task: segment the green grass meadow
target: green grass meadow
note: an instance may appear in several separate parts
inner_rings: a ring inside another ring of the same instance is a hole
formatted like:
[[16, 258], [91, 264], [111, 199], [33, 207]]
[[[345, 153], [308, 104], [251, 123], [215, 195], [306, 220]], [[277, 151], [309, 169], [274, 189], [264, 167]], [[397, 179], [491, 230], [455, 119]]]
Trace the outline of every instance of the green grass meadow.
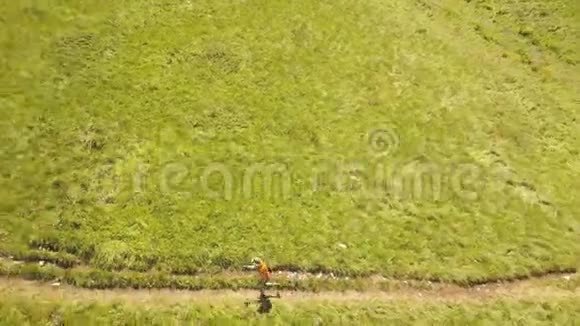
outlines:
[[[253, 256], [263, 257], [277, 269], [323, 271], [353, 276], [375, 273], [393, 277], [469, 282], [509, 278], [575, 268], [580, 265], [580, 134], [579, 5], [575, 0], [533, 1], [352, 1], [205, 0], [96, 1], [0, 1], [0, 252], [7, 256], [64, 261], [106, 271], [124, 270], [176, 274], [237, 270]], [[45, 320], [50, 309], [63, 309], [65, 319], [99, 315], [112, 307], [59, 307], [49, 304], [34, 316], [23, 302], [0, 307], [8, 321]], [[412, 307], [421, 314], [433, 314], [434, 321], [500, 318], [485, 307]], [[512, 319], [553, 317], [566, 324], [556, 303], [538, 307], [509, 303], [492, 309], [522, 308]], [[117, 308], [132, 321], [153, 323], [171, 312], [135, 312], [129, 308]], [[366, 307], [348, 307], [355, 317], [374, 319], [374, 313]], [[307, 305], [297, 310], [282, 310], [274, 319], [308, 310]], [[197, 318], [196, 313], [176, 308], [184, 319]], [[229, 313], [212, 312], [211, 319], [230, 318]], [[380, 311], [403, 311], [397, 306], [380, 306]]]

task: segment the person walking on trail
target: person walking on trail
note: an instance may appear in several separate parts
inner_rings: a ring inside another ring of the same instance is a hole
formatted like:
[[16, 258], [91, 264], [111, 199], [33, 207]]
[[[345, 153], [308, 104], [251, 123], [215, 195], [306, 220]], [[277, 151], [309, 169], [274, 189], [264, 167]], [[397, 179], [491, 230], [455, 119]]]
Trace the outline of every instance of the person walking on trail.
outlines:
[[269, 281], [271, 281], [272, 269], [261, 259], [257, 257], [254, 257], [251, 262], [253, 264], [245, 266], [246, 268], [251, 270], [255, 270], [258, 272], [260, 279], [260, 285], [263, 287], [270, 286], [274, 284]]
[[[265, 294], [265, 288], [277, 284], [271, 282], [272, 270], [261, 258], [256, 257], [251, 260], [251, 265], [243, 266], [247, 269], [251, 270], [255, 270], [259, 273], [259, 277], [260, 295], [257, 301], [259, 304], [258, 313], [268, 313], [272, 308], [272, 304], [269, 298], [281, 298], [279, 291], [275, 296]], [[250, 304], [246, 301], [246, 305]]]

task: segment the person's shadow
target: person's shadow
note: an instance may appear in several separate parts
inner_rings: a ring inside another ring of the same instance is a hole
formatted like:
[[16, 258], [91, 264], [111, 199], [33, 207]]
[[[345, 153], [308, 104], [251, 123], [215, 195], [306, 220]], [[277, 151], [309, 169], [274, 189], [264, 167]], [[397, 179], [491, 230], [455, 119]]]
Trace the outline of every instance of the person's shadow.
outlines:
[[262, 292], [261, 290], [257, 303], [259, 303], [259, 306], [257, 312], [261, 314], [269, 313], [271, 310], [273, 306], [271, 301], [270, 298], [280, 298], [280, 294], [279, 293], [275, 296], [271, 295], [266, 295], [263, 290]]
[[260, 304], [258, 308], [257, 312], [261, 314], [269, 313], [271, 310], [273, 305], [272, 304], [271, 300], [267, 297], [261, 297], [259, 301], [260, 301]]

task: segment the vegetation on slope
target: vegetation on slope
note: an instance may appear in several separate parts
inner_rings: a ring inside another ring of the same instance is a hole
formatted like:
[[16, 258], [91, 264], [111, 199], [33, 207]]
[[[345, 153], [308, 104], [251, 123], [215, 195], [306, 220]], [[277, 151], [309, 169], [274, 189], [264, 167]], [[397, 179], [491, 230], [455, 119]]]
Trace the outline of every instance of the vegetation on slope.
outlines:
[[[255, 254], [269, 259], [275, 267], [356, 275], [375, 273], [398, 277], [431, 278], [461, 282], [520, 276], [578, 266], [579, 253], [580, 163], [577, 34], [578, 13], [572, 0], [545, 3], [444, 1], [437, 5], [426, 1], [322, 1], [312, 2], [262, 1], [58, 1], [49, 4], [6, 1], [0, 4], [0, 175], [0, 249], [5, 255], [40, 256], [87, 264], [106, 271], [125, 269], [180, 274], [235, 269]], [[262, 177], [271, 173], [273, 183], [264, 185]]]

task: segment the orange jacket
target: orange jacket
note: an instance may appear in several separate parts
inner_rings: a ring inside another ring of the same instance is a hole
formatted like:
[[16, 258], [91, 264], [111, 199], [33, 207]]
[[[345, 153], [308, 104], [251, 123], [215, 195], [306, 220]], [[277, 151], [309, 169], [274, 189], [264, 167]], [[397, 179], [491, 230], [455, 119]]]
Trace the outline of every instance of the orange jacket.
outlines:
[[270, 279], [272, 271], [264, 262], [260, 262], [258, 266], [258, 271], [260, 275], [261, 279], [266, 281]]

